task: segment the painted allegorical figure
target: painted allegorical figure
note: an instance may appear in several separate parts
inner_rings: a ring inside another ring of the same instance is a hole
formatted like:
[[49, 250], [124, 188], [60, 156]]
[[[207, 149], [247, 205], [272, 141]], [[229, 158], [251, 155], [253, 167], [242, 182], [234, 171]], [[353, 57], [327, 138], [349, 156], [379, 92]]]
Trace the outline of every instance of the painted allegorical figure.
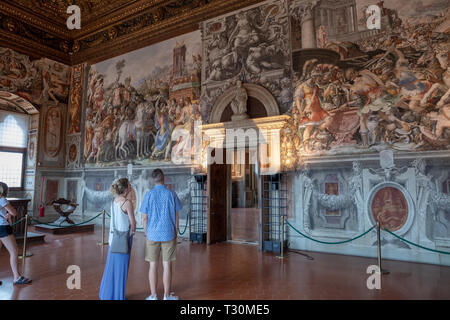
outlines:
[[391, 187], [384, 187], [375, 194], [371, 205], [372, 211], [375, 221], [379, 222], [381, 227], [387, 228], [391, 231], [399, 230], [406, 222], [408, 215], [408, 206], [405, 198], [403, 194], [399, 189]]
[[155, 114], [155, 124], [157, 131], [155, 138], [155, 142], [152, 153], [151, 157], [154, 159], [159, 159], [165, 157], [165, 151], [170, 139], [170, 129], [165, 113], [157, 111]]
[[314, 127], [325, 128], [329, 125], [331, 119], [328, 112], [323, 109], [319, 97], [319, 92], [318, 81], [323, 75], [315, 67], [318, 60], [314, 59], [305, 63], [303, 76], [299, 83], [296, 87], [294, 95], [295, 103], [300, 118], [299, 125], [305, 128], [303, 135], [303, 143], [304, 147], [307, 152], [311, 151], [309, 144], [311, 133]]
[[69, 134], [76, 133], [80, 132], [80, 126], [81, 104], [81, 98], [82, 92], [81, 94], [82, 89], [80, 83], [75, 81], [74, 86], [70, 98], [70, 104], [69, 109], [70, 119]]
[[46, 114], [45, 123], [45, 131], [44, 150], [48, 157], [54, 158], [58, 156], [60, 150], [61, 144], [61, 138], [62, 117], [61, 110], [56, 107], [50, 107]]

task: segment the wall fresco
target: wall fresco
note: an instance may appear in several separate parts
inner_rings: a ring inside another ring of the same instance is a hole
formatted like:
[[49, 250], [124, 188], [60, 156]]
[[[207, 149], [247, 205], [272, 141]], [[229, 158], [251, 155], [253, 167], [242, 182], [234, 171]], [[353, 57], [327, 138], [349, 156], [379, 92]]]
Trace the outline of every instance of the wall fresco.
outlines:
[[290, 108], [292, 99], [291, 84], [291, 65], [289, 35], [289, 20], [286, 1], [269, 1], [260, 6], [213, 19], [203, 23], [204, 45], [204, 72], [205, 80], [202, 84], [203, 88], [202, 103], [202, 115], [204, 120], [208, 120], [209, 112], [216, 99], [230, 87], [235, 85], [239, 81], [262, 85], [275, 96], [279, 104], [281, 113], [287, 112]]
[[181, 141], [171, 141], [172, 132], [177, 128], [183, 128], [190, 131], [194, 120], [200, 117], [199, 109], [201, 60], [201, 45], [200, 32], [194, 32], [156, 44], [92, 66], [89, 75], [87, 94], [87, 106], [85, 112], [83, 157], [86, 166], [99, 166], [124, 165], [130, 162], [141, 164], [170, 161], [172, 152], [179, 150]]
[[[447, 23], [450, 15], [449, 2], [438, 0], [417, 0], [414, 5], [404, 1], [380, 1], [376, 3], [381, 13], [381, 30], [368, 30], [366, 24], [368, 16], [365, 12], [368, 5], [374, 3], [364, 0], [346, 0], [332, 1], [292, 1], [293, 23], [297, 23], [302, 40], [293, 53], [294, 70], [292, 118], [285, 128], [284, 148], [294, 149], [298, 158], [308, 156], [371, 153], [377, 153], [385, 148], [401, 151], [448, 150], [450, 146], [450, 30]], [[304, 37], [316, 40], [314, 46], [304, 47]], [[308, 23], [313, 23], [314, 29], [308, 29]], [[310, 10], [309, 19], [304, 13]]]
[[67, 103], [69, 88], [69, 81], [68, 77], [69, 71], [69, 67], [57, 62], [44, 58], [39, 60], [31, 61], [29, 57], [18, 53], [10, 49], [0, 47], [0, 89], [17, 95], [25, 99], [34, 105], [39, 106], [49, 101], [56, 103]]
[[82, 106], [83, 86], [84, 73], [85, 65], [81, 64], [76, 66], [72, 68], [71, 79], [71, 86], [69, 102], [69, 110], [68, 133], [69, 135], [79, 133], [81, 132], [81, 110]]

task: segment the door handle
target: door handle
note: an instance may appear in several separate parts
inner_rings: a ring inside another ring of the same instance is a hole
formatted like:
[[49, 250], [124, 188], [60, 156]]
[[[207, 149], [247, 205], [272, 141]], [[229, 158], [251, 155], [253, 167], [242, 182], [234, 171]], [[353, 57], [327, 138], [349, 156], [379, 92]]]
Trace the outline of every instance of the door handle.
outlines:
[[215, 212], [211, 212], [210, 215], [215, 215]]

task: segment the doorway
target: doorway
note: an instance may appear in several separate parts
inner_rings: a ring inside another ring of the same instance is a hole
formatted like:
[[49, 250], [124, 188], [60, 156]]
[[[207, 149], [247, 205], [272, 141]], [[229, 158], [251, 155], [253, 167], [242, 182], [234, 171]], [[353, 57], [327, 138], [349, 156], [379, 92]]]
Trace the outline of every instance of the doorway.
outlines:
[[226, 149], [219, 150], [224, 153], [223, 160], [227, 159], [229, 163], [221, 164], [212, 164], [208, 166], [208, 190], [209, 200], [207, 223], [207, 243], [210, 244], [217, 242], [228, 241], [233, 241], [243, 243], [256, 244], [260, 241], [261, 219], [260, 201], [261, 195], [260, 189], [259, 166], [257, 149], [242, 148], [230, 151], [231, 155], [231, 159], [226, 157]]
[[[257, 243], [258, 239], [258, 230], [260, 210], [259, 207], [258, 169], [258, 165], [256, 161], [251, 161], [250, 154], [248, 149], [234, 150], [234, 162], [231, 166], [231, 192], [230, 227], [230, 240], [234, 241], [252, 243]], [[239, 157], [245, 157], [245, 163], [240, 163], [237, 161]]]

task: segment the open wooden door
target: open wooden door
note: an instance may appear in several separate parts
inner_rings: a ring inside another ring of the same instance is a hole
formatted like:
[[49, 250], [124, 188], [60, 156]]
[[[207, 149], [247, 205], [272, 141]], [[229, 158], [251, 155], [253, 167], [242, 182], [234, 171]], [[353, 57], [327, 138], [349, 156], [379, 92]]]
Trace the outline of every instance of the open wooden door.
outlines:
[[225, 164], [213, 164], [209, 166], [208, 173], [208, 188], [209, 202], [207, 220], [207, 244], [210, 244], [227, 240], [227, 205], [228, 171], [228, 166]]

